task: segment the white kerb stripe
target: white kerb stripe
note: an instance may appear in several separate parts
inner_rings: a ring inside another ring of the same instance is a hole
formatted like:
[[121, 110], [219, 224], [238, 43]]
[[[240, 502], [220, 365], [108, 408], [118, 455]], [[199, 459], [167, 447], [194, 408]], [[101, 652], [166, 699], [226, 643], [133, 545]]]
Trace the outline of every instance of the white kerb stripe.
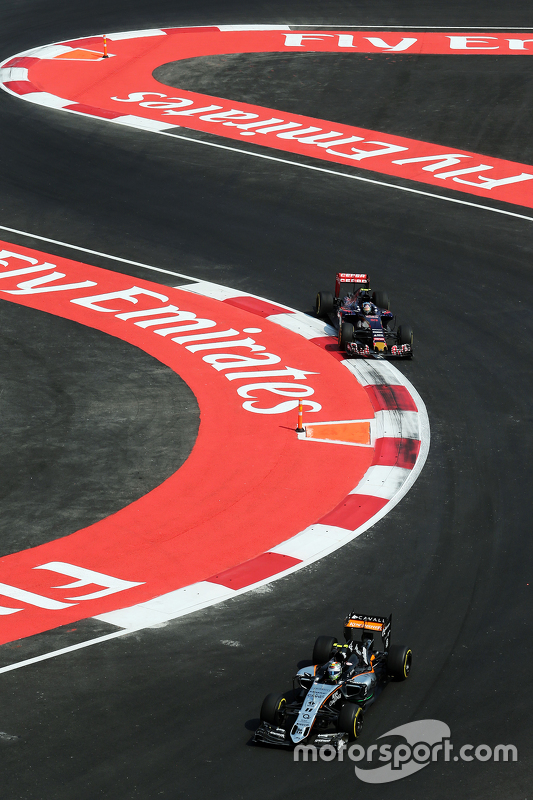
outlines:
[[29, 101], [46, 107], [61, 109], [73, 103], [73, 101], [58, 97], [46, 92], [33, 92], [21, 96], [21, 99]]
[[303, 314], [299, 315], [294, 313], [282, 313], [266, 316], [268, 320], [304, 337], [307, 340], [321, 337], [326, 337], [332, 335], [325, 329], [331, 327], [320, 321], [307, 316]]
[[200, 281], [195, 283], [180, 285], [173, 288], [190, 292], [223, 301], [223, 300], [238, 297], [251, 296], [245, 292], [205, 281]]
[[24, 55], [42, 59], [52, 59], [58, 56], [71, 52], [74, 48], [70, 46], [58, 44], [56, 45], [51, 45], [39, 47], [25, 52]]
[[397, 438], [420, 439], [420, 433], [419, 416], [418, 412], [406, 411], [392, 411], [388, 410], [376, 412], [374, 420], [371, 422], [372, 438], [372, 442], [379, 438]]
[[324, 551], [336, 546], [340, 542], [346, 539], [347, 533], [345, 528], [315, 524], [270, 550], [269, 552], [280, 554], [306, 561], [317, 556]]
[[150, 29], [144, 30], [130, 31], [107, 34], [107, 39], [115, 41], [129, 39], [152, 37], [166, 35], [166, 32], [160, 29]]
[[194, 610], [198, 610], [216, 601], [220, 601], [235, 596], [235, 591], [224, 586], [206, 581], [201, 581], [155, 598], [140, 604], [97, 616], [95, 619], [124, 628], [133, 630], [161, 623], [181, 616]]
[[265, 31], [284, 30], [289, 31], [292, 29], [288, 26], [284, 25], [263, 25], [259, 24], [255, 25], [226, 25], [216, 26], [221, 31]]
[[371, 466], [368, 470], [363, 478], [358, 485], [350, 494], [368, 495], [389, 500], [393, 497], [409, 477], [412, 470], [394, 466]]
[[110, 121], [119, 124], [152, 131], [162, 131], [174, 128], [178, 128], [179, 126], [133, 115], [125, 115], [114, 119]]
[[0, 79], [2, 82], [19, 81], [28, 81], [28, 68], [19, 68], [13, 67], [11, 68], [5, 68], [0, 70]]
[[380, 360], [372, 361], [350, 359], [346, 359], [341, 363], [352, 372], [360, 383], [365, 386], [370, 385], [403, 385], [402, 375], [393, 367], [385, 361]]

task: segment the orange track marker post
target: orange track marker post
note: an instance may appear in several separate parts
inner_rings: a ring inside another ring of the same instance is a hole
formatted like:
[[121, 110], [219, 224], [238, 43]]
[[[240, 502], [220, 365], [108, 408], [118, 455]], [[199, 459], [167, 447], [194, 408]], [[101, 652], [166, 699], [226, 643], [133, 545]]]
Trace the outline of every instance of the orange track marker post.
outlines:
[[107, 37], [105, 33], [103, 36], [103, 45], [104, 49], [103, 58], [108, 58], [107, 47]]
[[296, 429], [297, 434], [298, 433], [302, 433], [306, 431], [303, 427], [303, 406], [301, 398], [299, 401], [298, 412], [298, 426]]

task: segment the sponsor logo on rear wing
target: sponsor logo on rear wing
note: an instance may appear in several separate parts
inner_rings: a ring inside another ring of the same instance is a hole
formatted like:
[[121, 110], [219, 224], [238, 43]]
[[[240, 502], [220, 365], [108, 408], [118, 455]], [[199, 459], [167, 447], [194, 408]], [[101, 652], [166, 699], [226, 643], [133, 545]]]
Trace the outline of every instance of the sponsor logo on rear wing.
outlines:
[[341, 285], [350, 284], [349, 293], [354, 293], [356, 290], [356, 286], [361, 286], [368, 289], [369, 283], [368, 275], [364, 273], [336, 273], [335, 294], [337, 298], [340, 296]]
[[346, 628], [352, 628], [366, 630], [381, 633], [382, 638], [385, 649], [388, 650], [390, 638], [392, 615], [386, 616], [369, 615], [357, 614], [353, 612], [346, 617], [344, 624]]
[[361, 273], [338, 273], [337, 277], [340, 282], [364, 283], [368, 281], [368, 275]]
[[364, 629], [381, 632], [383, 629], [383, 623], [369, 622], [371, 621], [365, 622], [361, 620], [350, 619], [346, 624], [346, 627], [353, 628], [357, 628]]

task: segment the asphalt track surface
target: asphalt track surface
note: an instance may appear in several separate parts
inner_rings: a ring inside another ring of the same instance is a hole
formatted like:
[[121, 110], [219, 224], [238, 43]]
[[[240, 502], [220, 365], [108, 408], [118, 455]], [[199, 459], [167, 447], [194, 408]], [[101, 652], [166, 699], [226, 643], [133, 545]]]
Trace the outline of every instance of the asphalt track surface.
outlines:
[[[393, 637], [414, 647], [415, 667], [408, 683], [391, 685], [365, 721], [364, 743], [409, 720], [433, 718], [447, 722], [455, 745], [514, 743], [520, 754], [518, 763], [438, 763], [409, 778], [371, 790], [379, 798], [443, 798], [458, 792], [469, 798], [528, 798], [531, 778], [531, 544], [530, 533], [531, 369], [531, 222], [420, 196], [132, 131], [31, 106], [2, 93], [0, 209], [3, 225], [228, 285], [308, 311], [317, 288], [328, 288], [337, 268], [368, 270], [416, 329], [417, 357], [401, 367], [425, 400], [432, 427], [432, 446], [424, 472], [405, 499], [369, 532], [328, 558], [275, 584], [166, 625], [0, 676], [3, 798], [186, 798], [208, 794], [222, 798], [317, 798], [326, 795], [353, 796], [370, 790], [358, 782], [349, 763], [293, 764], [290, 753], [248, 746], [265, 693], [288, 687], [297, 661], [308, 658], [318, 633], [341, 634], [341, 617], [352, 608], [394, 614]], [[74, 369], [89, 345], [58, 319], [3, 305], [3, 388], [10, 400], [2, 422], [3, 468], [11, 484], [2, 491], [2, 550], [29, 546], [36, 512], [41, 530], [55, 526], [62, 509], [80, 508], [75, 524], [122, 501], [116, 492], [139, 497], [187, 457], [195, 422], [194, 402], [174, 375], [154, 371], [149, 358], [111, 339], [94, 336], [93, 372]], [[245, 22], [357, 25], [501, 26], [507, 29], [533, 25], [529, 3], [328, 3], [289, 3], [143, 3], [117, 1], [84, 8], [61, 2], [2, 3], [1, 58], [30, 47], [96, 31]], [[491, 94], [481, 65], [450, 75], [451, 65], [432, 58], [433, 80], [440, 74], [447, 91], [428, 104], [419, 66], [404, 59], [387, 69], [365, 61], [367, 93], [380, 98], [383, 125], [411, 126], [407, 135], [526, 162], [531, 69], [522, 61], [504, 69]], [[324, 58], [313, 64], [313, 80], [324, 85], [340, 68], [336, 98], [349, 99], [354, 88], [343, 68]], [[228, 69], [217, 82], [198, 67], [199, 78], [223, 96], [251, 89]], [[4, 662], [28, 656], [43, 647], [43, 640], [3, 646]], [[83, 467], [85, 479], [66, 490], [56, 452], [65, 450], [72, 474]], [[46, 634], [46, 648], [68, 645], [88, 622], [77, 629]], [[131, 381], [143, 410], [137, 437], [131, 435], [135, 417], [124, 381]], [[91, 392], [98, 392], [88, 425], [74, 424], [65, 403], [82, 417]], [[147, 278], [143, 270], [92, 257], [94, 264]], [[294, 102], [310, 105], [308, 77], [290, 91]], [[269, 91], [281, 109], [288, 81], [283, 75]], [[333, 120], [322, 93], [317, 93], [316, 116]], [[397, 104], [398, 83], [412, 78], [413, 89]], [[178, 396], [181, 417], [168, 414], [165, 398]], [[1, 237], [32, 248], [38, 242], [3, 232]], [[106, 449], [106, 416], [117, 423]], [[63, 247], [46, 245], [46, 251], [77, 258]], [[171, 454], [159, 444], [168, 434], [175, 438]]]

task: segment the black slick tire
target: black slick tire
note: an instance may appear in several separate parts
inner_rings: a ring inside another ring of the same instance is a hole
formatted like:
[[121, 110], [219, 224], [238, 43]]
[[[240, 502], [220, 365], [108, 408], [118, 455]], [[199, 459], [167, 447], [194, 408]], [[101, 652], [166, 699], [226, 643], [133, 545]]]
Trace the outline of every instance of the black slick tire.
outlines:
[[378, 308], [383, 309], [388, 311], [390, 308], [390, 303], [388, 293], [383, 291], [375, 291], [372, 295], [372, 301]]
[[317, 293], [315, 307], [316, 316], [320, 318], [327, 319], [329, 315], [333, 313], [334, 309], [334, 302], [332, 292], [322, 291]]
[[400, 681], [406, 680], [410, 675], [412, 660], [412, 653], [411, 649], [403, 645], [391, 645], [388, 652], [387, 661], [387, 668], [389, 673], [395, 680]]
[[350, 740], [353, 741], [360, 736], [363, 725], [363, 711], [361, 707], [349, 702], [344, 704], [340, 711], [337, 723], [338, 732], [347, 733]]
[[316, 640], [314, 646], [312, 659], [314, 664], [321, 665], [330, 660], [334, 646], [338, 643], [334, 636], [319, 636]]
[[354, 327], [352, 323], [346, 322], [342, 322], [340, 328], [339, 327], [338, 342], [340, 350], [345, 351], [347, 343], [352, 342], [354, 334]]
[[285, 715], [286, 699], [284, 695], [275, 692], [267, 695], [262, 704], [260, 712], [260, 719], [264, 722], [274, 725], [278, 727], [282, 725]]

